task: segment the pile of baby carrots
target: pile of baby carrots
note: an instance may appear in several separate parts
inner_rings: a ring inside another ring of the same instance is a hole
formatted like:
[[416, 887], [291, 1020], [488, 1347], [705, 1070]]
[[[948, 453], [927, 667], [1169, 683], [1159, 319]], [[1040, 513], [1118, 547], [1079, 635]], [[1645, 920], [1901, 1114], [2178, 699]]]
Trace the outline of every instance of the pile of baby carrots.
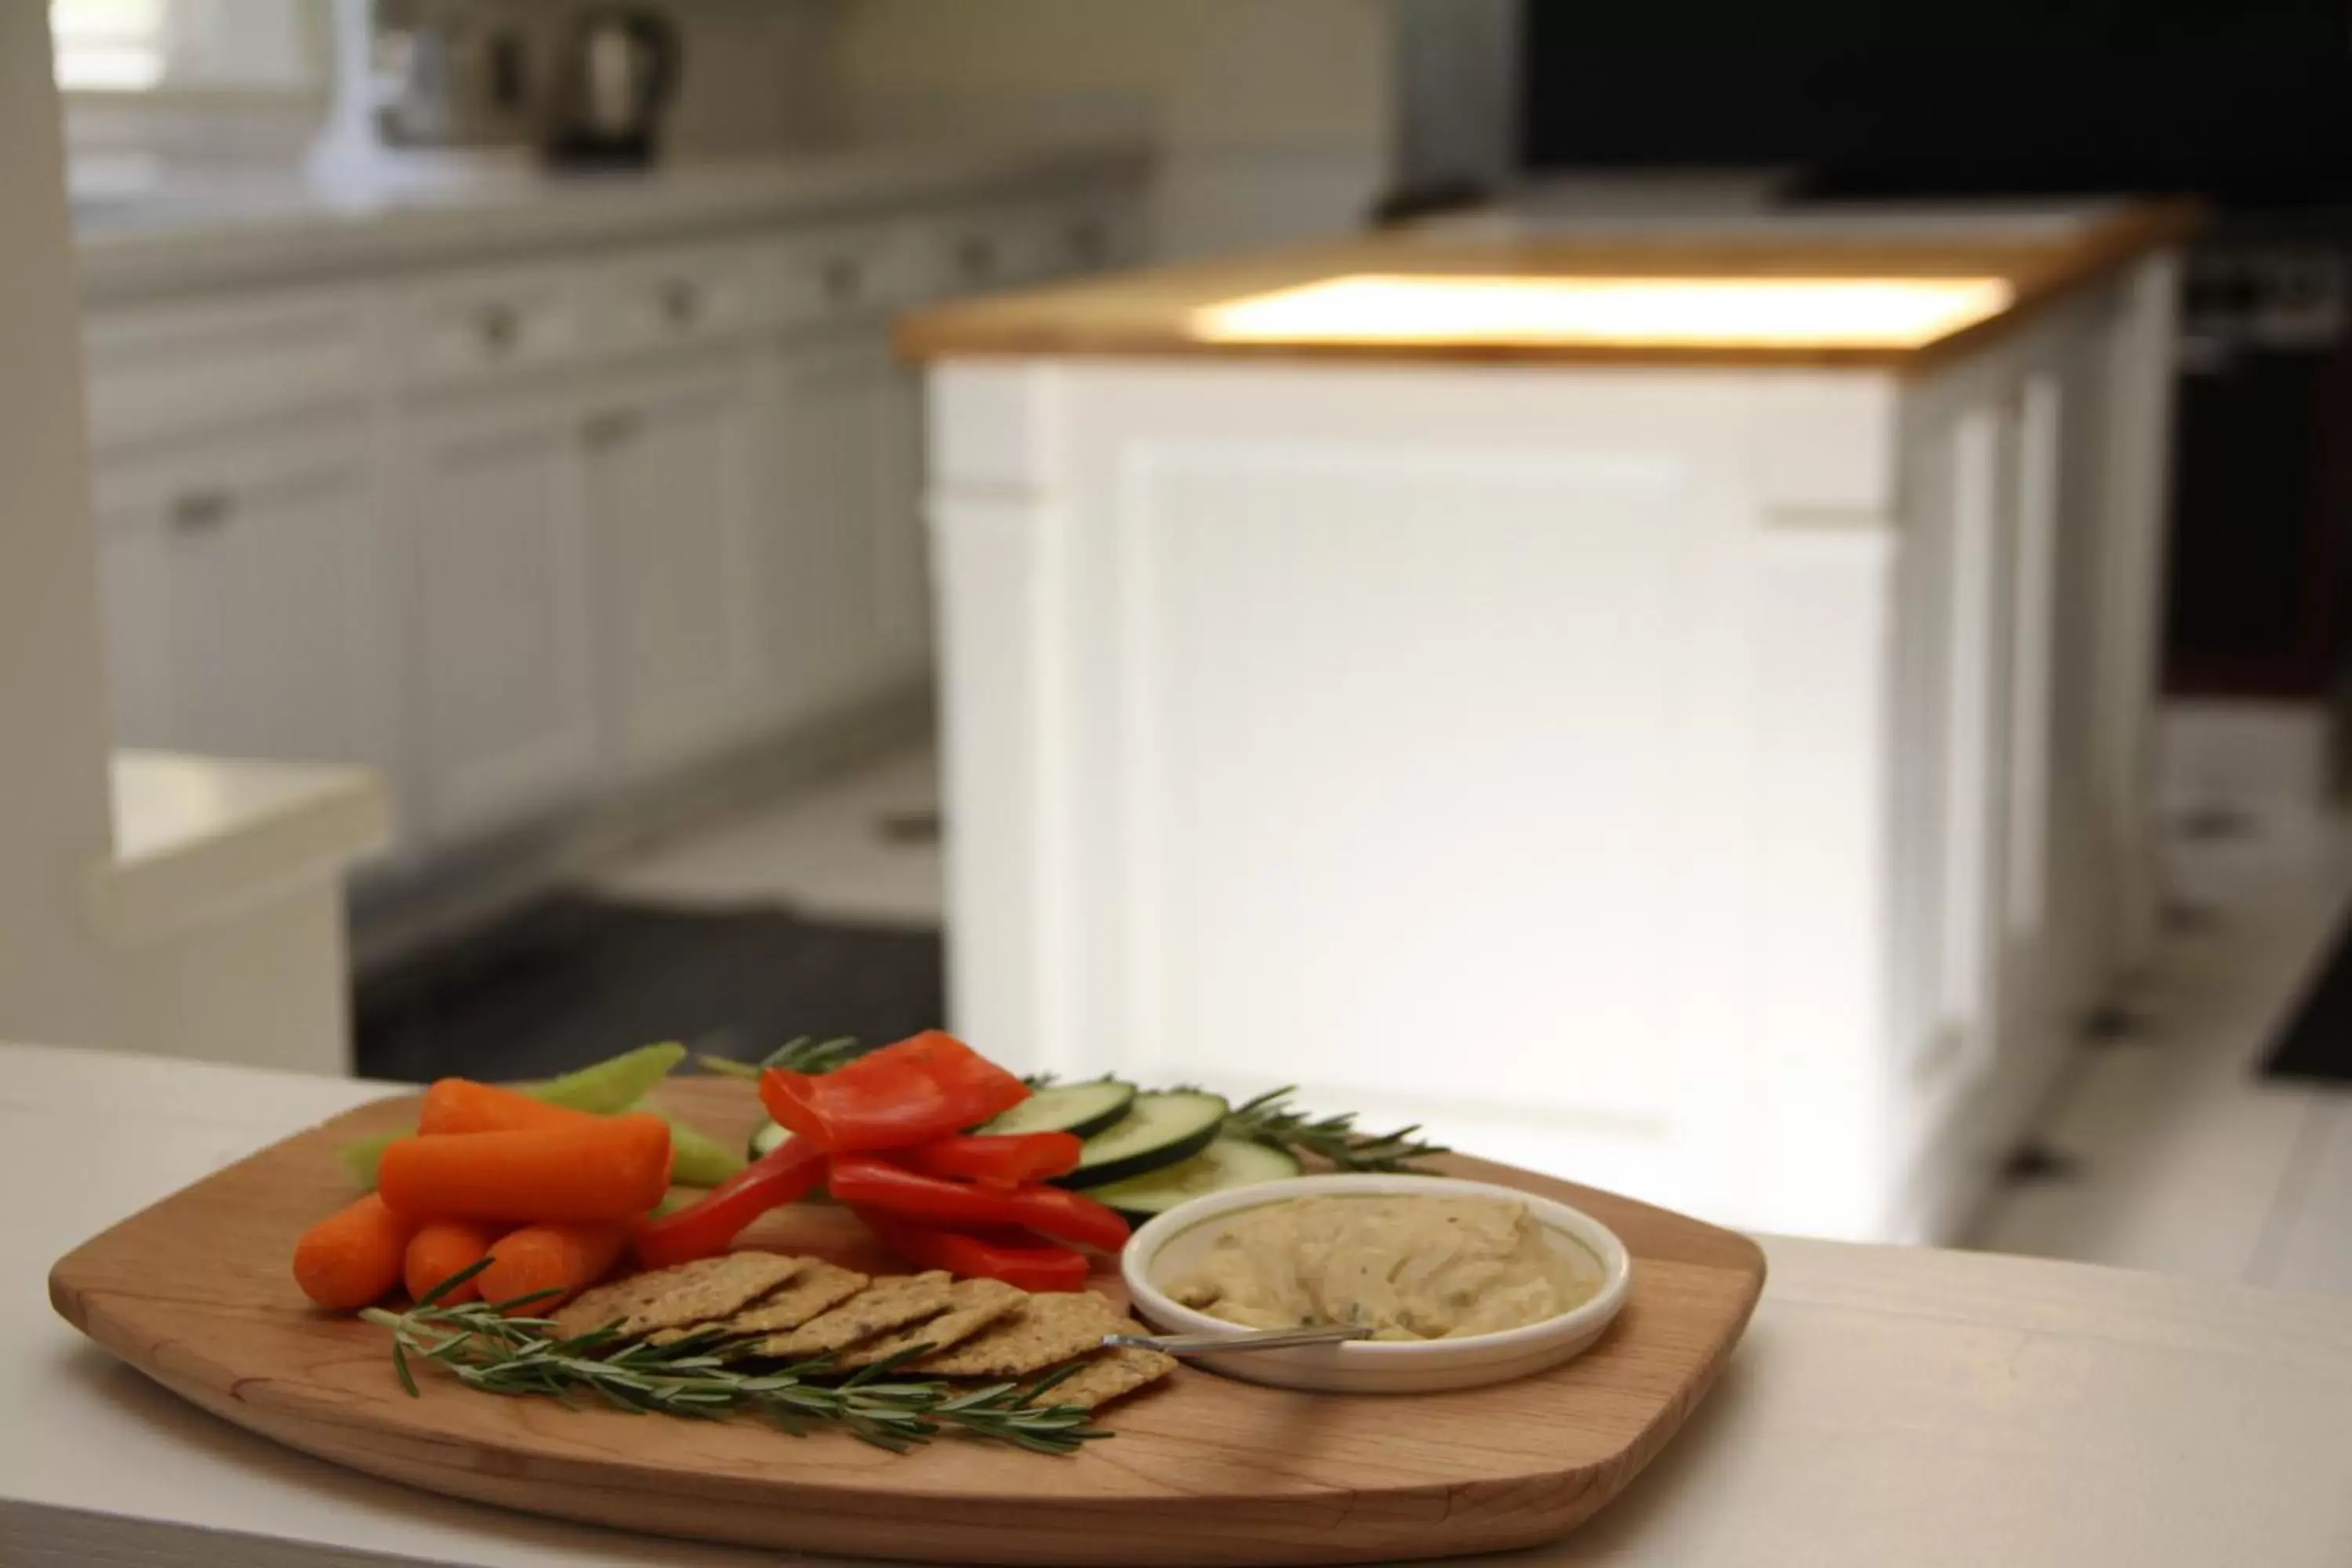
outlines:
[[429, 1086], [416, 1132], [383, 1148], [376, 1190], [310, 1228], [295, 1247], [293, 1275], [304, 1293], [322, 1307], [349, 1310], [371, 1304], [402, 1284], [415, 1298], [486, 1258], [488, 1267], [442, 1297], [444, 1302], [539, 1297], [528, 1310], [541, 1315], [608, 1272], [639, 1224], [668, 1190], [672, 1161], [670, 1128], [659, 1116], [639, 1113], [601, 1117], [470, 1080], [446, 1078]]

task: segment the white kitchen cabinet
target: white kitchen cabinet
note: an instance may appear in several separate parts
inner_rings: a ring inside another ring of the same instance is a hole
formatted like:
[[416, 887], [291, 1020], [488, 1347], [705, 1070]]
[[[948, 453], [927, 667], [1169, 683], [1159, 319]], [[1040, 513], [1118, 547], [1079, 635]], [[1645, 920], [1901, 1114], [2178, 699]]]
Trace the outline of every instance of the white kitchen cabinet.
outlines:
[[388, 618], [384, 613], [380, 489], [362, 426], [340, 420], [240, 440], [170, 447], [104, 465], [95, 489], [118, 736], [124, 744], [279, 760], [357, 763], [390, 770], [396, 756]]
[[750, 725], [761, 683], [757, 560], [764, 517], [758, 448], [767, 436], [750, 376], [730, 354], [716, 366], [686, 374], [625, 376], [604, 384], [583, 420], [590, 532], [596, 567], [601, 686], [605, 718], [620, 764], [635, 775], [696, 759], [740, 736]]
[[919, 528], [920, 407], [917, 388], [880, 345], [860, 337], [786, 348], [772, 362], [772, 517], [761, 539], [760, 579], [767, 658], [776, 705], [793, 714], [814, 714], [841, 707], [919, 670], [929, 637], [925, 543]]
[[483, 395], [421, 414], [412, 421], [405, 465], [411, 679], [420, 782], [427, 826], [437, 838], [460, 837], [512, 823], [574, 795], [592, 781], [600, 756], [590, 616], [585, 455], [576, 403], [561, 395]]
[[823, 223], [646, 226], [645, 241], [492, 246], [427, 267], [394, 248], [373, 273], [223, 289], [216, 296], [102, 300], [86, 326], [118, 726], [126, 742], [240, 755], [364, 762], [399, 786], [410, 874], [488, 835], [549, 824], [604, 802], [621, 810], [737, 746], [793, 744], [798, 727], [856, 713], [926, 679], [931, 638], [928, 542], [920, 519], [924, 414], [919, 379], [888, 351], [888, 318], [909, 302], [1131, 259], [1139, 230], [1132, 186], [1093, 180], [943, 191]]

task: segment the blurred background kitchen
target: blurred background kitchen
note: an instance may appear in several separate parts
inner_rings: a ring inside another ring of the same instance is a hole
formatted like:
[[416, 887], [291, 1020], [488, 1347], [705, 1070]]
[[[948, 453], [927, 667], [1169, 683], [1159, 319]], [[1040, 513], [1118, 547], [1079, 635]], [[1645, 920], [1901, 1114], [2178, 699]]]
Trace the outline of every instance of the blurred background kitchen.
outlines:
[[[657, 1037], [748, 1058], [798, 1033], [895, 1035], [946, 1018], [1005, 1059], [1059, 1071], [1244, 1070], [1482, 1151], [1750, 1226], [2032, 1251], [2321, 1289], [2352, 1290], [2352, 837], [2344, 823], [2352, 8], [1975, 6], [1963, 41], [1885, 7], [1686, 1], [1625, 10], [1530, 0], [51, 0], [87, 402], [89, 530], [0, 532], [0, 606], [23, 638], [0, 695], [26, 772], [0, 829], [0, 1033], [337, 1073], [529, 1077]], [[1307, 270], [1411, 270], [1463, 253], [1494, 273], [1557, 244], [1654, 274], [2019, 268], [2074, 290], [2027, 347], [1826, 381], [1637, 365], [1593, 395], [1646, 415], [1512, 415], [1528, 365], [1408, 372], [1369, 358], [1238, 382], [1228, 430], [1178, 405], [1235, 364], [1113, 345], [1104, 382], [1055, 368], [1132, 302], [1124, 274], [1359, 238]], [[1805, 600], [1782, 705], [1706, 683], [1761, 657], [1681, 585], [1707, 540], [1626, 566], [1701, 500], [1642, 500], [1584, 470], [1552, 490], [1490, 488], [1556, 457], [1635, 464], [1696, 449], [1716, 396], [1781, 402], [1827, 388], [1726, 469], [1814, 569], [1885, 571], [1885, 601]], [[1860, 889], [1843, 947], [1773, 945], [1839, 878]], [[1692, 700], [1736, 706], [1753, 750], [1663, 740]], [[1381, 510], [1423, 437], [1449, 479], [1409, 525]], [[1203, 508], [1181, 552], [1089, 565], [1085, 539], [1135, 539]], [[1293, 465], [1297, 439], [1382, 453], [1314, 485]], [[11, 407], [75, 372], [20, 356]], [[1224, 465], [1189, 490], [1157, 477], [1206, 451]], [[1024, 316], [959, 304], [1048, 288]]]

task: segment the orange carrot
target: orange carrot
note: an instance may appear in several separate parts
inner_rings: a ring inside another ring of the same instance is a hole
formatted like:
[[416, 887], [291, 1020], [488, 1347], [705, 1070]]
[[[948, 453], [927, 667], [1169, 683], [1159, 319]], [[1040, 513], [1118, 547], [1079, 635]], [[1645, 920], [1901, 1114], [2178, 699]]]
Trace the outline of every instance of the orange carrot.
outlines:
[[431, 1084], [425, 1097], [417, 1131], [431, 1135], [515, 1131], [572, 1126], [595, 1120], [586, 1112], [550, 1104], [508, 1089], [459, 1078], [445, 1078]]
[[371, 1194], [310, 1227], [298, 1241], [293, 1258], [294, 1279], [308, 1297], [323, 1307], [350, 1310], [373, 1303], [401, 1281], [405, 1251], [415, 1224], [390, 1208], [378, 1194]]
[[[404, 1280], [411, 1299], [419, 1300], [443, 1281], [485, 1258], [497, 1233], [497, 1227], [466, 1220], [435, 1220], [418, 1227], [407, 1245], [404, 1264]], [[452, 1305], [478, 1299], [479, 1275], [460, 1284], [439, 1298], [439, 1304]]]
[[497, 1304], [548, 1289], [562, 1292], [525, 1305], [520, 1311], [531, 1316], [545, 1316], [579, 1290], [593, 1283], [614, 1266], [632, 1230], [626, 1224], [591, 1223], [587, 1224], [544, 1224], [524, 1227], [499, 1238], [490, 1248], [492, 1262], [478, 1279], [484, 1300]]
[[398, 1140], [385, 1148], [379, 1171], [379, 1191], [387, 1205], [416, 1221], [458, 1218], [508, 1223], [630, 1221], [650, 1210], [667, 1193], [670, 1156], [669, 1130], [661, 1118], [647, 1114], [591, 1118], [582, 1125], [449, 1136], [419, 1136]]

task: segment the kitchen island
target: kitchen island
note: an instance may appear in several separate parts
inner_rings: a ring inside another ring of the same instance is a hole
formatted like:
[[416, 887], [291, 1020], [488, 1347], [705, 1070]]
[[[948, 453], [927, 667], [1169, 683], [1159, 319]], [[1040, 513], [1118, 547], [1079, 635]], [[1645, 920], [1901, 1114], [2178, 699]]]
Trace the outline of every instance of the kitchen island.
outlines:
[[[1708, 1401], [1623, 1497], [1563, 1542], [1496, 1560], [1519, 1563], [1882, 1568], [1883, 1563], [2179, 1566], [2256, 1561], [2270, 1568], [2337, 1568], [2352, 1555], [2352, 1301], [2025, 1259], [1765, 1237], [1771, 1274], [1748, 1331]], [[29, 1200], [0, 1238], [0, 1562], [45, 1568], [103, 1561], [160, 1564], [462, 1563], [513, 1567], [773, 1563], [773, 1554], [604, 1531], [416, 1492], [313, 1460], [211, 1417], [115, 1362], [51, 1313], [41, 1283], [54, 1259], [113, 1222], [265, 1144], [400, 1087], [105, 1053], [0, 1045], [0, 1174]]]
[[2121, 202], [2003, 224], [1763, 225], [1745, 233], [1403, 236], [1137, 274], [924, 310], [900, 322], [899, 349], [931, 364], [930, 501], [945, 709], [952, 1022], [1046, 1071], [1297, 1080], [1314, 1101], [1411, 1121], [1498, 1157], [1743, 1226], [1871, 1239], [1947, 1239], [1961, 1228], [2088, 1014], [2113, 999], [2145, 954], [2155, 906], [2147, 763], [2175, 265], [2186, 209]]

